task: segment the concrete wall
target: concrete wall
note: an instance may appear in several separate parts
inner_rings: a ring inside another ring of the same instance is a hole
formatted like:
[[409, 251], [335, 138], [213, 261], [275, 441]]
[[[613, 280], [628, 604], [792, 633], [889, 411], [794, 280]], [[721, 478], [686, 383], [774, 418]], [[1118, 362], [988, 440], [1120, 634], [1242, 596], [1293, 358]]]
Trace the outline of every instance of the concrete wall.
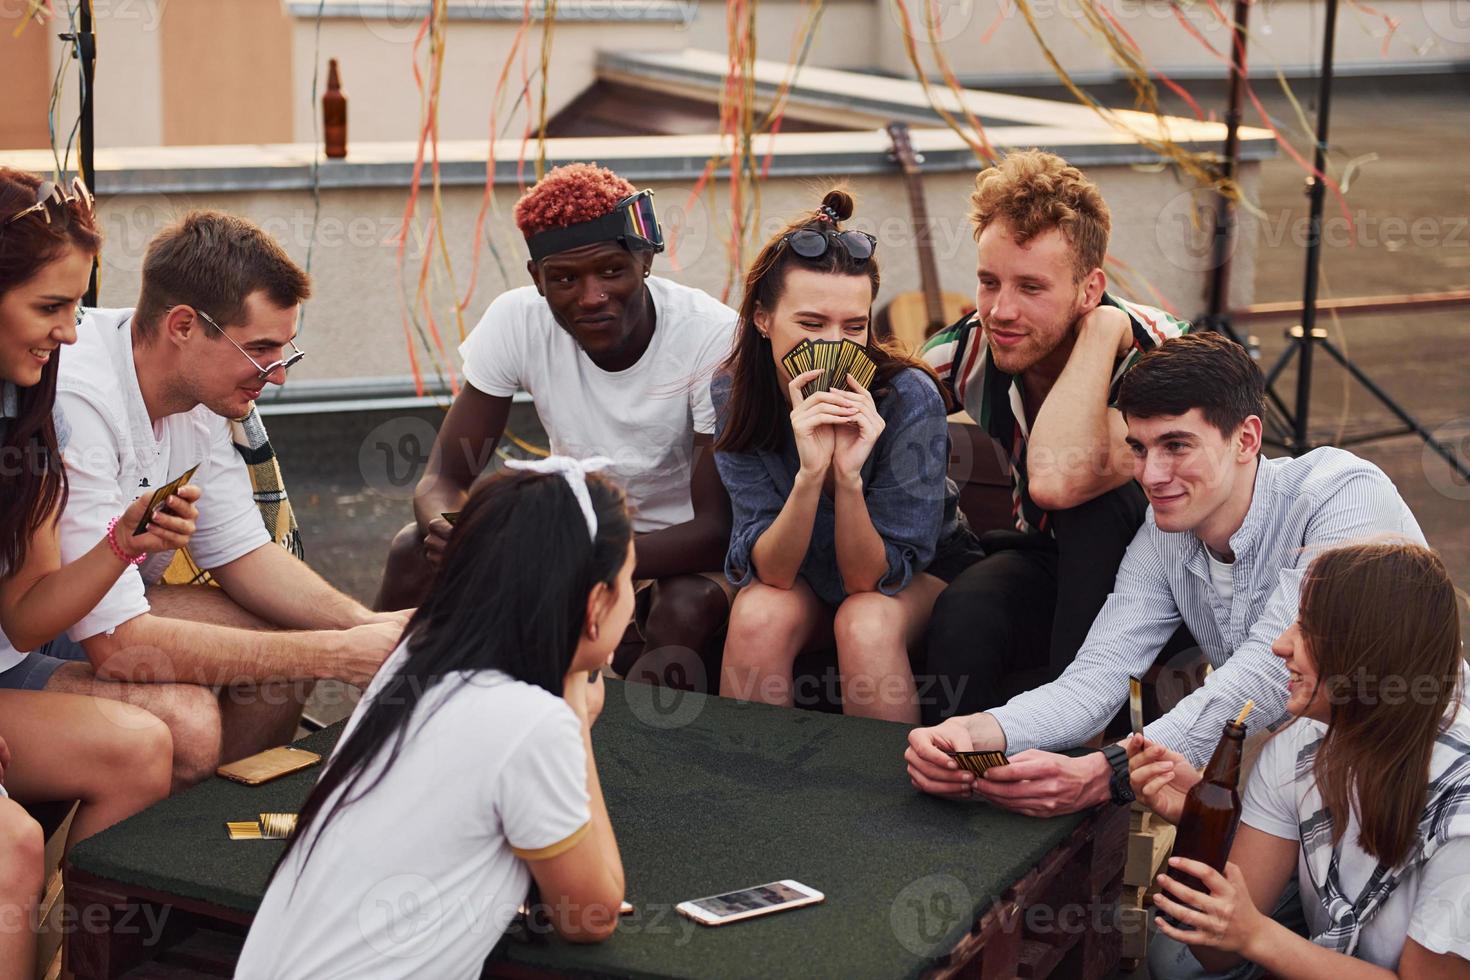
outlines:
[[[202, 0], [94, 0], [95, 29], [98, 37], [94, 106], [95, 146], [155, 146], [163, 143], [162, 18], [165, 10]], [[44, 92], [38, 100], [25, 97], [24, 111], [41, 119], [40, 139], [21, 143], [0, 141], [0, 148], [29, 148], [47, 146], [45, 122], [49, 95], [59, 60], [66, 60], [58, 117], [63, 139], [77, 117], [79, 101], [77, 71], [69, 49], [55, 34], [68, 30], [64, 19], [54, 19], [37, 33], [45, 35], [46, 64], [0, 57], [0, 90], [8, 98], [17, 85], [28, 91], [36, 84], [35, 72], [42, 72]], [[6, 31], [0, 38], [0, 52], [7, 52], [15, 42]], [[37, 29], [34, 24], [27, 26], [26, 35]], [[218, 38], [202, 43], [219, 44]], [[56, 4], [59, 11], [67, 5]]]
[[276, 0], [172, 0], [159, 37], [163, 88], [163, 145], [286, 142], [292, 138], [291, 98], [297, 87], [292, 72], [292, 22]]
[[[323, 189], [320, 215], [314, 223], [311, 195], [303, 190], [179, 195], [117, 193], [100, 202], [107, 239], [103, 257], [101, 297], [104, 305], [133, 304], [146, 242], [174, 217], [193, 207], [221, 207], [263, 224], [303, 264], [310, 246], [316, 297], [308, 305], [301, 346], [311, 354], [292, 374], [298, 380], [401, 376], [410, 372], [399, 296], [415, 288], [424, 245], [411, 239], [401, 288], [394, 239], [406, 197], [400, 188]], [[1099, 183], [1114, 213], [1113, 253], [1143, 275], [1185, 315], [1202, 309], [1208, 264], [1207, 238], [1191, 230], [1191, 194], [1167, 174], [1120, 166], [1094, 166], [1088, 171]], [[655, 271], [719, 295], [726, 284], [727, 187], [721, 181], [710, 194], [689, 204], [691, 182], [653, 181], [663, 222], [679, 244], [675, 254], [659, 256]], [[895, 176], [869, 175], [848, 180], [860, 202], [854, 226], [878, 235], [886, 295], [919, 286], [905, 186]], [[927, 176], [925, 183], [943, 288], [970, 295], [974, 287], [974, 249], [964, 210], [972, 179], [966, 172]], [[436, 257], [433, 266], [434, 311], [453, 369], [459, 333], [451, 300], [466, 291], [480, 188], [451, 187], [444, 190], [445, 235], [458, 279], [452, 290]], [[501, 217], [490, 219], [486, 231], [500, 259], [487, 248], [481, 254], [478, 284], [464, 312], [464, 330], [472, 328], [490, 300], [502, 290], [527, 283], [524, 245], [507, 217], [518, 191], [512, 184], [495, 190]], [[760, 240], [792, 214], [812, 207], [832, 177], [773, 177], [762, 183]], [[1254, 290], [1255, 228], [1247, 222], [1237, 251], [1232, 293], [1236, 304], [1249, 303]], [[1246, 164], [1242, 178], [1251, 197], [1258, 192], [1259, 164]], [[429, 375], [434, 358], [417, 336], [413, 342]], [[1142, 301], [1152, 301], [1140, 283], [1119, 290]]]
[[[349, 99], [349, 140], [397, 140], [417, 138], [421, 99], [412, 74], [413, 43], [420, 26], [418, 19], [392, 20], [364, 15], [331, 17], [322, 20], [319, 45], [314, 17], [297, 17], [294, 30], [294, 76], [299, 80], [294, 97], [295, 142], [312, 142], [314, 117], [320, 110], [311, 100], [311, 76], [315, 64], [324, 75], [327, 58], [337, 57]], [[565, 0], [551, 36], [552, 70], [546, 92], [549, 118], [593, 82], [598, 48], [625, 51], [727, 50], [725, 7], [719, 3], [678, 0], [668, 8], [675, 19], [661, 22], [636, 18], [648, 9], [641, 3], [603, 3], [587, 9], [625, 11], [599, 20], [575, 20], [576, 1]], [[519, 20], [450, 20], [440, 104], [440, 139], [476, 139], [487, 135], [493, 93], [521, 26]], [[830, 0], [809, 56], [810, 63], [831, 67], [871, 67], [876, 56], [875, 8], [869, 0]], [[531, 24], [512, 67], [497, 125], [500, 135], [517, 135], [525, 127], [527, 103], [519, 103], [522, 54], [531, 84], [529, 104], [533, 129], [538, 122], [542, 86], [539, 78], [544, 22], [538, 19]], [[760, 58], [788, 60], [803, 23], [803, 5], [785, 0], [769, 0], [758, 6], [757, 34]], [[427, 84], [427, 39], [420, 47], [420, 63]]]
[[46, 106], [50, 91], [49, 34], [34, 22], [25, 25], [18, 37], [13, 33], [22, 23], [26, 10], [25, 6], [0, 4], [0, 49], [5, 55], [0, 61], [0, 90], [6, 94], [0, 101], [0, 148], [44, 146], [48, 141], [47, 112]]
[[[1340, 71], [1410, 70], [1470, 62], [1470, 17], [1462, 0], [1382, 0], [1371, 8], [1401, 25], [1384, 46], [1390, 30], [1384, 19], [1343, 2], [1339, 9], [1334, 62]], [[999, 85], [1054, 81], [1056, 76], [1042, 54], [1018, 0], [932, 0], [938, 12], [936, 35], [953, 70], [967, 83]], [[1150, 66], [1179, 78], [1225, 76], [1226, 64], [1185, 31], [1176, 17], [1177, 9], [1219, 53], [1229, 51], [1229, 29], [1206, 3], [1177, 4], [1164, 0], [1106, 0], [1102, 4], [1119, 30], [1135, 41]], [[1317, 0], [1279, 0], [1270, 4], [1252, 4], [1248, 63], [1263, 80], [1269, 80], [1276, 68], [1293, 73], [1315, 71], [1320, 62], [1326, 4]], [[1120, 70], [1083, 15], [1082, 0], [1028, 0], [1041, 37], [1070, 75], [1088, 81], [1117, 76]], [[885, 71], [915, 78], [916, 74], [904, 50], [904, 24], [894, 0], [880, 3], [888, 15], [875, 18], [878, 33], [876, 66]], [[921, 0], [910, 0], [911, 27], [923, 54], [930, 41]], [[1217, 7], [1228, 17], [1232, 4], [1222, 0]], [[923, 60], [933, 74], [933, 58]]]
[[[281, 140], [311, 141], [319, 105], [311, 99], [313, 70], [335, 56], [341, 61], [349, 99], [350, 138], [362, 140], [414, 139], [421, 104], [412, 76], [412, 51], [425, 3], [329, 0], [317, 41], [316, 0], [95, 0], [99, 46], [96, 137], [98, 147]], [[726, 6], [710, 0], [562, 0], [552, 39], [553, 62], [547, 112], [554, 113], [593, 80], [596, 51], [727, 50]], [[1344, 71], [1428, 68], [1470, 63], [1470, 24], [1463, 0], [1379, 0], [1373, 8], [1402, 22], [1384, 52], [1385, 23], [1345, 4], [1338, 25], [1337, 63]], [[509, 0], [454, 0], [448, 29], [439, 131], [441, 140], [485, 137], [492, 93], [517, 33], [520, 5]], [[1014, 0], [936, 0], [943, 51], [967, 84], [1007, 85], [1054, 80]], [[895, 0], [829, 0], [807, 61], [811, 66], [878, 69], [912, 78]], [[18, 105], [0, 113], [0, 147], [45, 145], [45, 97], [63, 51], [52, 24], [43, 33], [32, 26], [17, 40], [0, 35], [0, 91], [24, 93]], [[1155, 67], [1180, 78], [1224, 75], [1224, 65], [1185, 33], [1165, 0], [1106, 0], [1105, 7]], [[1281, 0], [1253, 8], [1251, 65], [1265, 79], [1274, 67], [1313, 70], [1319, 58], [1324, 4], [1315, 0]], [[1078, 29], [1081, 0], [1030, 0], [1043, 36], [1069, 72], [1086, 81], [1115, 76], [1118, 70], [1093, 36]], [[783, 62], [792, 58], [807, 6], [792, 0], [766, 0], [758, 5], [758, 56]], [[1214, 46], [1224, 51], [1226, 31], [1204, 3], [1179, 7]], [[533, 110], [539, 112], [542, 23], [537, 20], [526, 37]], [[521, 85], [517, 64], [501, 123], [519, 133], [525, 115], [508, 115]], [[61, 102], [68, 121], [77, 101], [72, 82]], [[915, 25], [921, 51], [929, 44], [921, 21]], [[908, 0], [913, 17], [923, 16], [921, 0]]]

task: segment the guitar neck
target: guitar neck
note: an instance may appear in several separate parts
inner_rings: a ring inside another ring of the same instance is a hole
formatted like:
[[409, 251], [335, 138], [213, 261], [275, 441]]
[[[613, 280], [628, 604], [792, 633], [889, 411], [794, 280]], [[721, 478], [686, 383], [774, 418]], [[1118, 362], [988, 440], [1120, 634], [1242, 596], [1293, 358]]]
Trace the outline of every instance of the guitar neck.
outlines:
[[908, 177], [910, 205], [915, 232], [915, 238], [921, 286], [925, 301], [926, 312], [931, 326], [942, 325], [944, 318], [939, 280], [924, 193], [917, 174]]
[[893, 145], [894, 155], [902, 168], [915, 232], [915, 241], [922, 294], [928, 323], [926, 334], [944, 325], [946, 320], [925, 197], [921, 181], [920, 157], [914, 152], [907, 124], [901, 121], [893, 121], [886, 128]]

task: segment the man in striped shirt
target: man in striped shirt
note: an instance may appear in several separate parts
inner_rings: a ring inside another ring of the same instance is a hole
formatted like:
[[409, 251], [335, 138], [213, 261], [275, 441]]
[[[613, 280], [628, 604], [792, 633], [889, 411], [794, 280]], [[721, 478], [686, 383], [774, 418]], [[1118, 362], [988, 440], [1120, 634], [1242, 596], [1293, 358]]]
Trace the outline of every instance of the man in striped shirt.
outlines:
[[1111, 215], [1097, 188], [1079, 170], [1055, 155], [1033, 150], [1013, 153], [977, 177], [970, 215], [978, 241], [977, 312], [931, 338], [923, 355], [975, 421], [996, 441], [1011, 463], [1014, 528], [982, 535], [987, 556], [956, 579], [936, 602], [930, 627], [925, 671], [947, 695], [921, 705], [926, 723], [983, 709], [1013, 694], [1052, 680], [1071, 662], [1112, 586], [1119, 561], [1143, 518], [1146, 502], [1134, 481], [1121, 416], [1112, 406], [1121, 377], [1145, 351], [1188, 330], [1188, 324], [1162, 311], [1127, 302], [1108, 293], [1102, 265], [1108, 242]]
[[[1297, 458], [1265, 459], [1260, 456], [1264, 381], [1244, 349], [1217, 334], [1207, 333], [1170, 340], [1146, 356], [1125, 378], [1118, 396], [1138, 477], [1151, 506], [1118, 571], [1116, 583], [1076, 658], [1057, 681], [1019, 695], [997, 708], [912, 731], [906, 758], [911, 779], [922, 790], [944, 796], [978, 795], [999, 806], [1034, 816], [1073, 812], [1102, 802], [1130, 800], [1126, 751], [1120, 744], [1074, 758], [1049, 752], [1077, 746], [1102, 730], [1127, 698], [1129, 675], [1142, 676], [1179, 624], [1187, 626], [1214, 673], [1144, 730], [1145, 737], [1181, 753], [1196, 767], [1203, 767], [1227, 722], [1253, 699], [1253, 719], [1268, 725], [1283, 718], [1289, 674], [1270, 646], [1296, 619], [1301, 578], [1315, 555], [1332, 546], [1385, 535], [1424, 544], [1423, 534], [1393, 484], [1377, 467], [1343, 450], [1323, 447]], [[1012, 762], [975, 778], [953, 766], [944, 749], [1006, 750]]]

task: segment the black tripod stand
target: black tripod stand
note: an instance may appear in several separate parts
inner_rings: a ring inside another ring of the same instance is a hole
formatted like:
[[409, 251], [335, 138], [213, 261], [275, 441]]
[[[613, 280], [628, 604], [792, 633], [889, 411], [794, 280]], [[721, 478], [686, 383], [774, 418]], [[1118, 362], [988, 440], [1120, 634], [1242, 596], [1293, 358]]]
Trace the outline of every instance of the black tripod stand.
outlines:
[[[1309, 212], [1302, 322], [1288, 331], [1289, 346], [1265, 375], [1266, 387], [1285, 422], [1276, 438], [1266, 440], [1298, 456], [1314, 448], [1308, 429], [1314, 348], [1320, 347], [1398, 419], [1404, 427], [1357, 436], [1340, 442], [1346, 446], [1412, 433], [1444, 459], [1459, 476], [1470, 481], [1470, 468], [1447, 446], [1434, 439], [1431, 433], [1355, 364], [1315, 324], [1320, 262], [1325, 183], [1318, 175], [1325, 174], [1333, 69], [1335, 29], [1338, 0], [1326, 0], [1325, 34], [1319, 87], [1313, 176], [1308, 178]], [[1295, 412], [1288, 411], [1275, 394], [1273, 384], [1293, 357], [1298, 359], [1296, 385]]]
[[[80, 97], [79, 118], [78, 173], [95, 194], [97, 190], [94, 168], [94, 121], [93, 92], [96, 58], [96, 38], [91, 0], [82, 0], [78, 12], [79, 18], [76, 33], [59, 34], [60, 39], [73, 44], [73, 57], [79, 60], [79, 89]], [[83, 298], [83, 306], [92, 307], [97, 305], [99, 257], [94, 256], [88, 288]]]

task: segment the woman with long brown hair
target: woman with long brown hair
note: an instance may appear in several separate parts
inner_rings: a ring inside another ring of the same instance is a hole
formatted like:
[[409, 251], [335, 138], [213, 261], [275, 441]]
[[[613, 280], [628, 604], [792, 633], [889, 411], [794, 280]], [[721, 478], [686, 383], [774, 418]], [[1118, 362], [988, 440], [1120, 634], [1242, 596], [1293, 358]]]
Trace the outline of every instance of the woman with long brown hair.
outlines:
[[[841, 189], [828, 192], [818, 209], [794, 221], [768, 241], [747, 273], [734, 350], [710, 386], [716, 413], [716, 463], [731, 499], [734, 522], [725, 573], [741, 590], [733, 604], [722, 670], [721, 695], [792, 705], [792, 662], [799, 652], [836, 644], [845, 713], [916, 723], [920, 709], [908, 652], [922, 636], [935, 599], [947, 583], [979, 556], [978, 544], [957, 509], [957, 490], [948, 477], [946, 405], [936, 378], [923, 363], [881, 343], [871, 333], [871, 311], [880, 281], [872, 236], [840, 227], [853, 213], [854, 199]], [[845, 341], [861, 346], [877, 370], [868, 389], [851, 376], [832, 379], [832, 389], [803, 395], [803, 386], [822, 375], [818, 369], [791, 377], [781, 360], [802, 341]]]
[[[1258, 976], [1264, 971], [1281, 978], [1470, 977], [1470, 709], [1464, 702], [1465, 667], [1455, 590], [1439, 556], [1417, 544], [1374, 542], [1336, 548], [1312, 560], [1303, 583], [1297, 621], [1271, 647], [1289, 672], [1287, 711], [1294, 720], [1267, 740], [1246, 785], [1241, 819], [1224, 875], [1199, 862], [1175, 858], [1170, 864], [1204, 882], [1208, 895], [1163, 875], [1156, 902], [1177, 924], [1161, 921], [1149, 958], [1153, 977]], [[1177, 822], [1185, 792], [1202, 777], [1180, 756], [1135, 736], [1130, 744], [1133, 786], [1140, 799], [1166, 819]], [[1294, 876], [1307, 936], [1277, 921], [1295, 916], [1289, 897]]]
[[101, 240], [86, 187], [78, 181], [66, 188], [22, 172], [0, 167], [0, 630], [0, 820], [0, 964], [14, 964], [27, 977], [35, 945], [31, 911], [43, 885], [40, 828], [11, 797], [27, 802], [80, 800], [68, 837], [71, 844], [168, 795], [173, 744], [167, 727], [150, 713], [129, 705], [42, 691], [54, 663], [34, 648], [79, 621], [140, 554], [183, 546], [193, 529], [195, 489], [184, 488], [141, 534], [133, 534], [149, 502], [143, 497], [116, 520], [114, 530], [85, 556], [62, 567], [55, 525], [68, 493], [61, 461], [68, 427], [54, 413], [60, 347], [76, 340], [77, 309]]

